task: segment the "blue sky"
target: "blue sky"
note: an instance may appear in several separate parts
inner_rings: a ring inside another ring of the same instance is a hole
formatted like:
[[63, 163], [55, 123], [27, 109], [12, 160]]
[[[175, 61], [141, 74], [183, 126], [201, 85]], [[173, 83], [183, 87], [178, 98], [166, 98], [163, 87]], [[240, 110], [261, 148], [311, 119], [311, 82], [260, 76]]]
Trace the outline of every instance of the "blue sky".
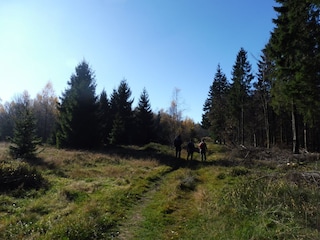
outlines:
[[126, 79], [135, 99], [134, 108], [144, 87], [149, 95], [151, 106], [154, 112], [168, 109], [175, 89], [179, 89], [180, 108], [183, 112], [183, 116], [191, 118], [196, 122], [201, 122], [202, 108], [219, 64], [229, 80], [236, 56], [241, 47], [246, 50], [254, 72], [256, 68], [256, 61], [268, 40], [273, 29], [272, 18], [276, 17], [273, 7], [276, 3], [272, 0], [104, 0], [6, 0], [0, 2], [0, 80], [1, 84], [0, 93], [2, 104], [27, 89], [32, 98], [41, 91], [48, 81], [52, 82], [56, 95], [60, 96], [67, 87], [67, 83], [77, 64], [84, 59], [88, 62], [95, 73], [97, 86], [96, 90], [97, 96], [104, 88], [109, 96], [114, 88], [117, 88], [121, 80]]

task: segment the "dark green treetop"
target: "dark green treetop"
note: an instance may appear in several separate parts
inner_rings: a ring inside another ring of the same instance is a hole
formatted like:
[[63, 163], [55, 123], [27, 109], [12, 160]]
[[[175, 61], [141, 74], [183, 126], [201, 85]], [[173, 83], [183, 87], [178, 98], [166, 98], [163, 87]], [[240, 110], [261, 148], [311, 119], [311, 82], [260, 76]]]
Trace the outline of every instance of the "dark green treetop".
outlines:
[[226, 124], [228, 113], [227, 94], [228, 96], [229, 85], [226, 76], [222, 71], [220, 65], [218, 65], [213, 82], [209, 90], [208, 97], [205, 102], [203, 109], [205, 113], [203, 116], [203, 123], [209, 123], [208, 126], [210, 131], [216, 138], [222, 140], [226, 126]]
[[135, 111], [135, 119], [136, 125], [135, 138], [139, 144], [145, 144], [151, 141], [153, 137], [154, 133], [154, 118], [150, 103], [149, 96], [146, 89], [144, 88], [140, 96], [138, 106]]
[[131, 95], [131, 91], [126, 80], [122, 80], [119, 85], [118, 90], [114, 89], [110, 101], [110, 105], [113, 122], [109, 140], [111, 144], [126, 144], [132, 142], [133, 134], [133, 117], [132, 104], [134, 100], [130, 99]]
[[232, 70], [232, 82], [230, 87], [229, 98], [229, 105], [228, 109], [230, 110], [231, 121], [233, 122], [234, 129], [238, 129], [237, 138], [233, 140], [240, 143], [244, 145], [244, 137], [245, 133], [244, 133], [246, 121], [245, 122], [245, 117], [248, 113], [248, 105], [250, 97], [252, 84], [251, 83], [254, 78], [252, 72], [251, 65], [248, 60], [247, 53], [242, 47], [237, 55], [235, 63]]
[[104, 144], [108, 144], [108, 137], [110, 133], [111, 129], [111, 123], [112, 123], [110, 107], [110, 103], [105, 90], [103, 90], [100, 95], [98, 103], [98, 111], [99, 125], [99, 129], [101, 141]]
[[320, 83], [319, 65], [320, 63], [320, 50], [319, 46], [320, 38], [320, 6], [319, 1], [281, 0], [277, 0], [278, 6], [274, 8], [277, 13], [277, 18], [273, 20], [275, 27], [266, 48], [269, 56], [273, 62], [274, 66], [273, 72], [274, 78], [272, 92], [273, 100], [272, 102], [274, 107], [279, 109], [296, 107], [299, 114], [303, 116], [305, 122], [313, 123], [312, 121], [319, 112], [319, 105]]

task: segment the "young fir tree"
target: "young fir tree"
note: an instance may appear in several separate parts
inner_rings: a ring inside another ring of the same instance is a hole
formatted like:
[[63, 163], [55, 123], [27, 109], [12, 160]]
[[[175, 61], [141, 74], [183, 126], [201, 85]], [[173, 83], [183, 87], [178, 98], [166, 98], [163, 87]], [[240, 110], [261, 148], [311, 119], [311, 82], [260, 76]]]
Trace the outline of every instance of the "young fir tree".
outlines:
[[36, 122], [30, 106], [28, 101], [23, 103], [23, 104], [20, 108], [19, 114], [15, 116], [14, 136], [11, 139], [11, 144], [9, 148], [10, 155], [15, 158], [19, 158], [26, 159], [30, 160], [36, 157], [37, 145], [41, 143], [41, 139], [37, 137], [36, 132]]
[[234, 134], [235, 136], [234, 141], [244, 145], [245, 137], [245, 127], [246, 123], [245, 118], [248, 113], [248, 106], [251, 83], [254, 77], [251, 71], [251, 65], [248, 60], [247, 56], [247, 52], [242, 48], [241, 48], [237, 55], [235, 65], [234, 63], [232, 74], [232, 82], [230, 87], [229, 98], [229, 108], [231, 111], [231, 120], [233, 120], [233, 128], [237, 130]]
[[117, 90], [114, 89], [111, 98], [110, 102], [112, 119], [112, 126], [109, 140], [113, 144], [127, 144], [132, 142], [133, 126], [133, 117], [132, 104], [134, 100], [130, 100], [131, 95], [131, 91], [126, 81], [127, 80], [122, 80]]
[[118, 114], [117, 112], [113, 118], [112, 127], [111, 131], [109, 135], [109, 140], [110, 144], [114, 145], [119, 144], [123, 144], [127, 142], [125, 141], [128, 136], [126, 133], [125, 124], [122, 117], [119, 113]]
[[96, 147], [99, 143], [98, 123], [97, 112], [97, 98], [95, 95], [95, 90], [96, 86], [95, 82], [94, 75], [87, 62], [83, 61], [76, 67], [75, 72], [71, 77], [68, 83], [69, 87], [60, 99], [61, 101], [58, 107], [59, 113], [59, 123], [57, 135], [57, 143], [58, 147], [63, 147], [85, 149]]
[[144, 144], [148, 143], [152, 140], [154, 133], [154, 118], [153, 114], [149, 100], [149, 96], [145, 88], [144, 88], [140, 96], [138, 106], [136, 109], [135, 119], [136, 123], [136, 128], [135, 140], [136, 138], [138, 144]]

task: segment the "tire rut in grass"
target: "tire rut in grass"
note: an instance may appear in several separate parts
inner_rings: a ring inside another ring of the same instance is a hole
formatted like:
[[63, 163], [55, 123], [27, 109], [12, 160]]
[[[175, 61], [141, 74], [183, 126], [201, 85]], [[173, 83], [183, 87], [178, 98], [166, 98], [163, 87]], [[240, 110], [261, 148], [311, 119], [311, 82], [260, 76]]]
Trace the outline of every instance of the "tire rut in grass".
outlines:
[[[168, 211], [164, 213], [174, 216], [176, 220], [174, 225], [166, 226], [170, 228], [171, 232], [176, 232], [176, 229], [186, 221], [189, 215], [190, 204], [192, 204], [191, 197], [196, 189], [198, 181], [193, 170], [182, 170], [174, 169], [165, 174], [157, 181], [154, 184], [128, 213], [128, 217], [122, 221], [118, 227], [118, 234], [116, 239], [134, 239], [141, 228], [144, 222], [148, 220], [143, 215], [146, 208], [150, 208], [150, 204], [158, 197], [156, 195], [164, 190], [163, 187], [165, 186], [173, 189], [173, 198], [168, 197], [168, 201], [165, 205]], [[164, 227], [163, 231], [168, 232], [165, 227]], [[163, 219], [159, 219], [161, 222]]]
[[128, 217], [121, 222], [118, 228], [118, 234], [115, 238], [115, 239], [124, 240], [133, 239], [134, 235], [134, 233], [138, 228], [140, 224], [143, 220], [142, 212], [143, 210], [148, 204], [152, 199], [154, 195], [158, 190], [160, 188], [161, 184], [164, 180], [165, 176], [164, 176], [156, 182], [154, 184], [144, 195], [134, 207], [129, 211], [128, 216]]

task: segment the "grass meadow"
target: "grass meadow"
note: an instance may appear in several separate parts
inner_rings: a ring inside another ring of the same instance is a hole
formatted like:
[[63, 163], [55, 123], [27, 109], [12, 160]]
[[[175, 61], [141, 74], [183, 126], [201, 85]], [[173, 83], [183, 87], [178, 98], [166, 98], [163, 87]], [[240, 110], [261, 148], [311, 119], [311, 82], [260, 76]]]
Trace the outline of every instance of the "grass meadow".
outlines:
[[303, 154], [295, 156], [278, 149], [267, 151], [263, 149], [229, 149], [225, 146], [218, 145], [208, 142], [209, 151], [206, 162], [201, 162], [197, 152], [193, 161], [186, 161], [186, 150], [182, 151], [182, 159], [174, 159], [174, 148], [153, 143], [142, 147], [132, 146], [119, 147], [95, 152], [57, 149], [47, 146], [40, 148], [38, 158], [30, 162], [11, 159], [8, 154], [8, 143], [0, 143], [0, 168], [1, 174], [0, 193], [0, 239], [153, 239], [311, 239], [320, 239], [320, 174], [319, 157], [315, 154]]

